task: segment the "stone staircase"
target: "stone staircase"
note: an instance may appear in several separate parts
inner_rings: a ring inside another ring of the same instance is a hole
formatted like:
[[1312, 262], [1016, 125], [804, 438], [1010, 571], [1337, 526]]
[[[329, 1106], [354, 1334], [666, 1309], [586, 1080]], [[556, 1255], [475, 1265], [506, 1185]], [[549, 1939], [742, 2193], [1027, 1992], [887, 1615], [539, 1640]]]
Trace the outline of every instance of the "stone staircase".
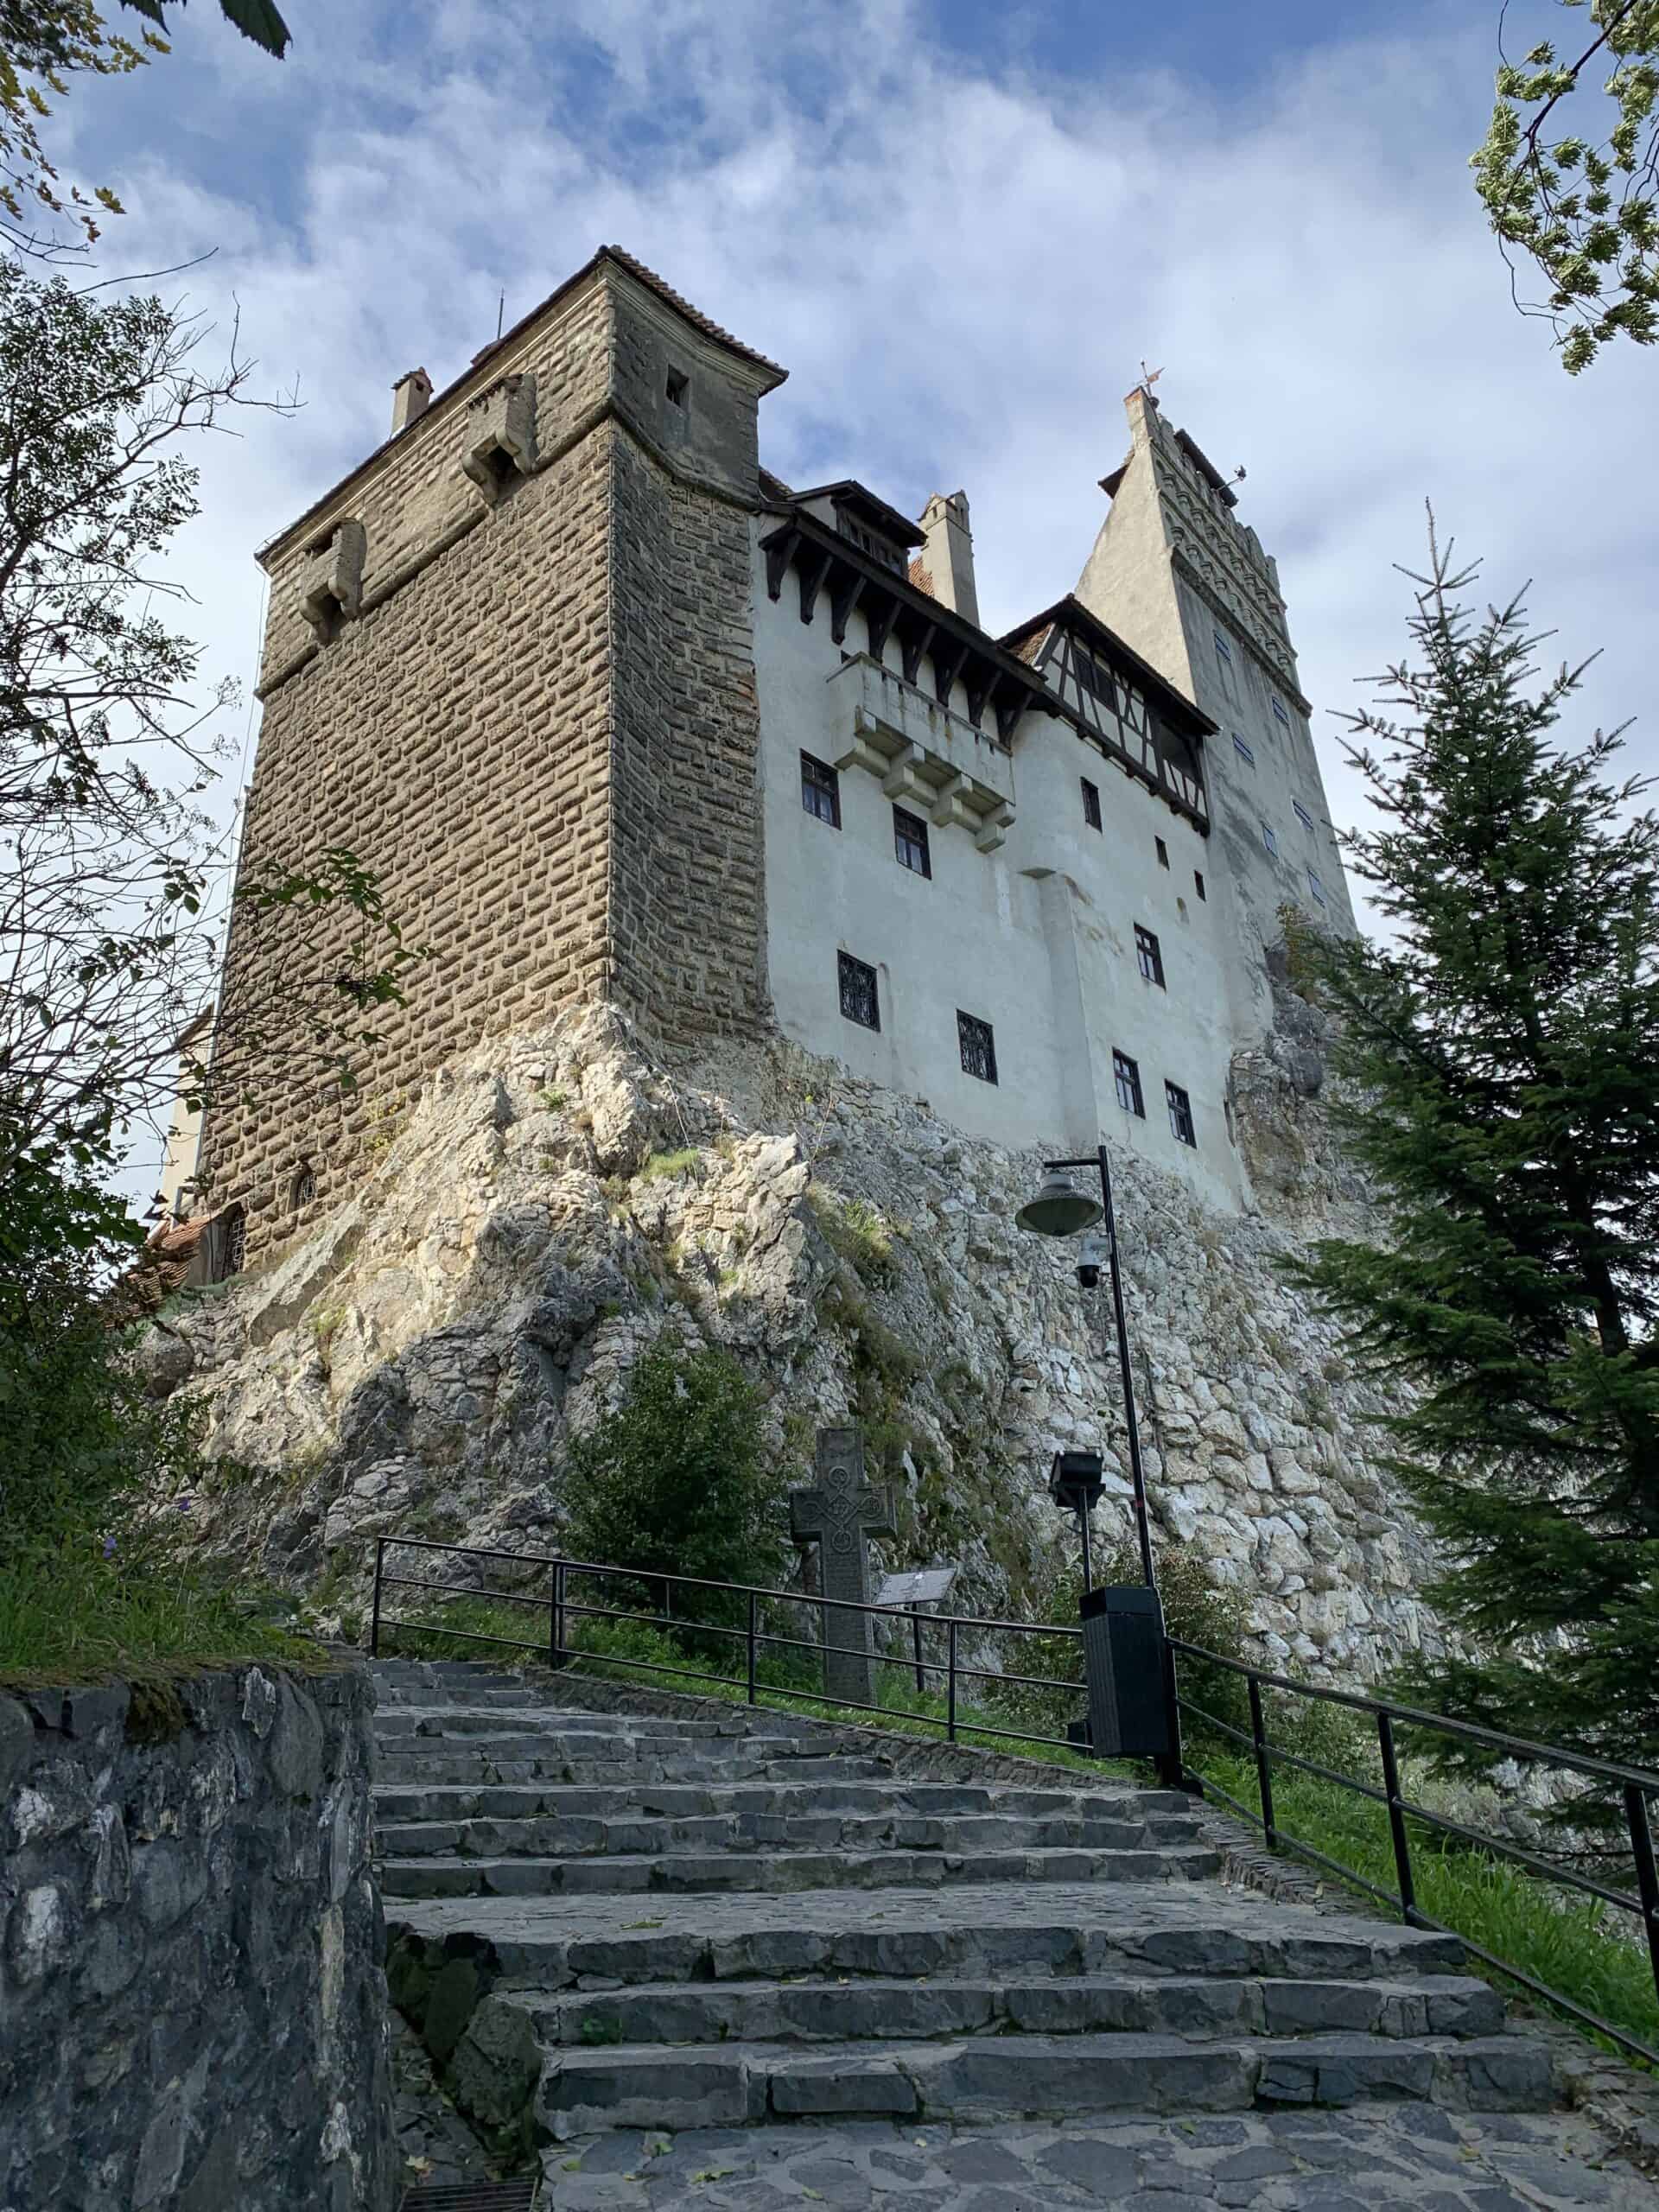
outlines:
[[772, 1713], [701, 1707], [690, 1716], [583, 1711], [549, 1701], [581, 1684], [537, 1689], [479, 1665], [380, 1663], [377, 1802], [391, 1987], [460, 2107], [496, 2146], [531, 2146], [608, 2131], [753, 2130], [757, 2123], [899, 2120], [910, 2126], [1059, 2117], [1216, 2115], [1403, 2100], [1464, 2113], [1547, 2111], [1553, 2101], [1548, 2045], [1509, 2026], [1491, 1986], [1464, 1974], [1455, 1940], [1228, 1887], [1189, 1799], [1174, 1792], [1014, 1763]]

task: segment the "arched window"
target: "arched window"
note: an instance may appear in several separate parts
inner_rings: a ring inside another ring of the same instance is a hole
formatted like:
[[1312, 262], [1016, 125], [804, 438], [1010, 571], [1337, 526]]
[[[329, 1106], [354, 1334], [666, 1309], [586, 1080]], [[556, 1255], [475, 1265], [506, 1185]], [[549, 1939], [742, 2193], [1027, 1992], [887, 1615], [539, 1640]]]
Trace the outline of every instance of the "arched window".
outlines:
[[289, 1193], [290, 1211], [301, 1211], [315, 1199], [317, 1186], [315, 1172], [309, 1163], [301, 1163], [291, 1179]]

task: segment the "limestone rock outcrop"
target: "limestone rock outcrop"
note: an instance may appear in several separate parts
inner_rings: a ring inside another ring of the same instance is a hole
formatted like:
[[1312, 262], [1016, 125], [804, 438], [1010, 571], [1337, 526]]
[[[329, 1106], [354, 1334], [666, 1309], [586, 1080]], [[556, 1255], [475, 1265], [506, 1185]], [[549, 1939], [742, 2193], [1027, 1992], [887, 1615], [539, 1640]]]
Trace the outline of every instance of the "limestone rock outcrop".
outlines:
[[[1108, 1453], [1104, 1532], [1128, 1529], [1121, 1406], [1106, 1289], [1080, 1291], [1066, 1251], [1014, 1225], [1041, 1161], [963, 1136], [918, 1102], [861, 1083], [785, 1044], [729, 1046], [671, 1067], [648, 1055], [613, 1007], [575, 1007], [544, 1031], [495, 1041], [427, 1084], [391, 1128], [353, 1197], [321, 1225], [228, 1287], [170, 1300], [147, 1339], [156, 1388], [202, 1393], [213, 1448], [236, 1464], [194, 1507], [202, 1535], [327, 1605], [360, 1586], [376, 1533], [547, 1546], [558, 1535], [564, 1441], [618, 1399], [638, 1349], [660, 1333], [728, 1346], [766, 1395], [771, 1447], [804, 1475], [817, 1426], [861, 1420], [873, 1467], [901, 1497], [893, 1562], [961, 1561], [961, 1592], [978, 1604], [1020, 1606], [1057, 1528], [1042, 1486], [1055, 1448], [1094, 1446]], [[1364, 1196], [1324, 1131], [1317, 1039], [1284, 1033], [1236, 1071], [1235, 1118], [1265, 1210], [1243, 1217], [1216, 1212], [1185, 1185], [1129, 1156], [1117, 1163], [1119, 1227], [1155, 1520], [1245, 1594], [1264, 1655], [1313, 1672], [1362, 1676], [1435, 1631], [1417, 1599], [1430, 1554], [1377, 1462], [1375, 1389], [1351, 1373], [1333, 1324], [1286, 1281], [1276, 1264], [1295, 1239], [1359, 1218]]]

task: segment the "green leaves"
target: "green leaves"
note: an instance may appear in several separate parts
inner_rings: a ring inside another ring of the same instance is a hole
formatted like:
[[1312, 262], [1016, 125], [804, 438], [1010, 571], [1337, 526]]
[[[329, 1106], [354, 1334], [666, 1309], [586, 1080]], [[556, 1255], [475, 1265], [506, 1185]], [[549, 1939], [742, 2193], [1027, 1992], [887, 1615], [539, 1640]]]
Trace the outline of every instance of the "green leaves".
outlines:
[[[282, 16], [270, 0], [219, 0], [223, 16], [245, 37], [277, 59], [283, 58], [291, 36]], [[123, 0], [123, 4], [165, 31], [167, 25], [162, 0]], [[176, 0], [181, 7], [186, 0]]]
[[[1535, 45], [1522, 68], [1505, 62], [1496, 73], [1497, 102], [1485, 140], [1471, 158], [1477, 188], [1497, 238], [1533, 262], [1549, 288], [1544, 302], [1522, 309], [1552, 320], [1564, 368], [1576, 375], [1617, 336], [1648, 345], [1659, 337], [1659, 218], [1654, 193], [1659, 138], [1653, 124], [1659, 99], [1659, 0], [1560, 0], [1568, 9], [1585, 9], [1593, 32], [1571, 62], [1559, 63], [1550, 42]], [[1611, 57], [1614, 66], [1602, 86], [1614, 113], [1600, 145], [1578, 130], [1549, 137], [1549, 125], [1576, 95], [1582, 101], [1586, 73], [1604, 67]], [[1563, 181], [1580, 170], [1585, 189], [1563, 190]]]

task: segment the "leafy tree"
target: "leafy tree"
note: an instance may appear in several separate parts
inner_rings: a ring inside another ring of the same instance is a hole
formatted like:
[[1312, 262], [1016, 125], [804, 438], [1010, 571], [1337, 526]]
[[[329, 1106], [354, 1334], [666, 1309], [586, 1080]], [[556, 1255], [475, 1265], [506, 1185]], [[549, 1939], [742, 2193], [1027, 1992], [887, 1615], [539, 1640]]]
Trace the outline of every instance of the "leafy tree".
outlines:
[[[564, 1477], [570, 1512], [563, 1546], [569, 1555], [600, 1565], [723, 1581], [774, 1584], [783, 1559], [782, 1475], [766, 1463], [760, 1400], [730, 1354], [714, 1347], [690, 1352], [660, 1341], [637, 1359], [621, 1406], [571, 1443]], [[692, 1592], [674, 1592], [673, 1611], [718, 1620], [732, 1611], [709, 1592], [694, 1605]], [[619, 1603], [600, 1586], [583, 1585], [571, 1594], [582, 1603]]]
[[[219, 0], [223, 16], [246, 38], [278, 60], [284, 54], [291, 37], [281, 14], [270, 0]], [[164, 29], [166, 26], [163, 0], [122, 0], [122, 4]], [[177, 6], [183, 7], [186, 0], [176, 0]]]
[[[120, 75], [146, 65], [152, 54], [167, 54], [163, 0], [123, 0], [123, 4], [156, 28], [141, 31], [137, 44], [110, 30], [91, 0], [0, 0], [0, 232], [16, 250], [50, 255], [66, 244], [51, 228], [50, 219], [68, 216], [80, 232], [82, 245], [90, 245], [100, 235], [94, 209], [119, 214], [122, 205], [107, 186], [84, 195], [78, 188], [63, 186], [40, 137], [38, 126], [51, 112], [48, 97], [66, 98], [73, 74]], [[223, 14], [244, 35], [278, 59], [285, 53], [289, 33], [271, 0], [219, 0]]]
[[1382, 942], [1293, 932], [1293, 973], [1339, 1015], [1338, 1064], [1357, 1086], [1342, 1119], [1387, 1212], [1389, 1241], [1325, 1240], [1292, 1270], [1344, 1319], [1363, 1365], [1410, 1389], [1387, 1426], [1395, 1468], [1444, 1545], [1446, 1569], [1428, 1593], [1468, 1646], [1443, 1659], [1420, 1658], [1398, 1681], [1407, 1696], [1461, 1718], [1652, 1765], [1659, 1763], [1659, 823], [1632, 806], [1645, 786], [1610, 774], [1621, 733], [1562, 744], [1554, 728], [1582, 680], [1582, 665], [1545, 676], [1519, 600], [1475, 618], [1462, 600], [1474, 575], [1433, 544], [1428, 574], [1415, 577], [1414, 662], [1391, 668], [1384, 710], [1355, 716], [1351, 747], [1383, 826], [1351, 836], [1352, 865], [1390, 934]]
[[[226, 867], [222, 836], [204, 804], [227, 747], [208, 727], [233, 695], [223, 689], [204, 708], [192, 698], [198, 654], [162, 618], [180, 588], [149, 565], [198, 506], [196, 471], [177, 450], [182, 436], [217, 427], [246, 399], [250, 363], [198, 365], [204, 331], [154, 297], [106, 300], [0, 260], [0, 1255], [31, 1249], [29, 1206], [55, 1208], [54, 1178], [83, 1193], [114, 1160], [124, 1130], [172, 1097], [178, 1038], [213, 988], [218, 938], [203, 919]], [[398, 978], [416, 955], [384, 912], [377, 886], [348, 851], [336, 850], [244, 878], [235, 897], [245, 910], [281, 918], [283, 959], [268, 988], [222, 1011], [211, 1057], [193, 1070], [198, 1098], [258, 1081], [280, 1046], [289, 1076], [297, 1057], [321, 1079], [353, 1084], [355, 1055], [375, 1044], [374, 1008], [402, 996]], [[69, 1209], [92, 1247], [111, 1230], [111, 1210], [87, 1200]], [[356, 938], [340, 956], [341, 918]]]
[[[1573, 59], [1560, 60], [1550, 41], [1534, 46], [1520, 67], [1504, 61], [1497, 74], [1497, 99], [1486, 137], [1471, 159], [1478, 190], [1500, 241], [1531, 259], [1549, 286], [1547, 301], [1522, 309], [1551, 318], [1566, 370], [1577, 374], [1605, 343], [1621, 334], [1643, 345], [1659, 339], [1659, 215], [1655, 195], [1659, 162], [1659, 0], [1560, 0], [1569, 9], [1586, 8], [1591, 36]], [[1587, 71], [1611, 63], [1603, 87], [1614, 111], [1599, 130], [1560, 129]]]

